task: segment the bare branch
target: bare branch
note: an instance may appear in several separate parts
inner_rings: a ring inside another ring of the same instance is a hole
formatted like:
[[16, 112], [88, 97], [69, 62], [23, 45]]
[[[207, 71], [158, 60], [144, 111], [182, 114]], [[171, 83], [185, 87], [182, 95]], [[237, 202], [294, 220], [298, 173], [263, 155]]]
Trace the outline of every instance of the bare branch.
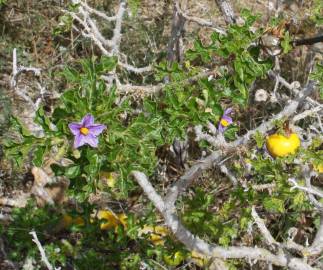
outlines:
[[116, 20], [116, 16], [112, 16], [110, 17], [108, 16], [102, 12], [92, 8], [85, 3], [84, 2], [80, 2], [80, 3], [84, 8], [85, 9], [89, 12], [94, 14], [102, 18], [107, 21], [114, 21]]
[[229, 24], [235, 23], [236, 19], [235, 20], [235, 15], [232, 7], [229, 1], [230, 0], [216, 0], [216, 2], [224, 17], [226, 23]]
[[[198, 125], [194, 127], [194, 129], [196, 138], [194, 139], [197, 141], [205, 140], [206, 141], [211, 145], [217, 148], [222, 147], [220, 146], [226, 147], [227, 145], [227, 144], [224, 137], [221, 133], [218, 133], [218, 136], [215, 136], [202, 132], [202, 125]], [[213, 131], [215, 131], [214, 129]]]
[[120, 67], [121, 67], [127, 70], [128, 71], [133, 72], [137, 74], [149, 72], [153, 70], [152, 66], [143, 67], [139, 67], [139, 68], [120, 61], [118, 63]]
[[6, 206], [15, 207], [21, 208], [26, 206], [27, 202], [30, 197], [30, 194], [28, 193], [21, 192], [13, 198], [1, 197], [0, 198], [0, 205]]
[[171, 35], [168, 44], [167, 55], [167, 59], [169, 63], [176, 62], [174, 61], [180, 62], [180, 58], [181, 52], [179, 45], [179, 41], [183, 33], [184, 27], [186, 20], [177, 10], [176, 7], [176, 1], [174, 4], [174, 8], [172, 22]]
[[261, 219], [256, 211], [255, 206], [252, 206], [252, 210], [251, 214], [260, 231], [262, 235], [265, 239], [267, 243], [271, 246], [279, 246], [279, 243], [274, 239], [269, 231], [266, 226], [263, 219]]
[[225, 174], [230, 180], [233, 184], [235, 186], [239, 185], [238, 184], [238, 181], [234, 174], [224, 165], [220, 165], [220, 168], [221, 172]]
[[297, 181], [293, 178], [289, 178], [288, 180], [292, 185], [291, 190], [298, 189], [306, 192], [320, 197], [321, 198], [323, 198], [323, 191], [320, 190], [316, 188], [312, 187], [306, 187], [299, 185]]
[[321, 212], [320, 215], [320, 224], [317, 232], [313, 242], [312, 245], [303, 253], [306, 253], [311, 256], [316, 255], [320, 255], [323, 251], [323, 212]]
[[96, 24], [93, 19], [90, 18], [88, 14], [85, 13], [84, 16], [85, 21], [87, 22], [90, 27], [91, 31], [88, 33], [93, 33], [94, 35], [94, 36], [98, 37], [98, 38], [104, 45], [108, 46], [112, 46], [112, 42], [103, 37], [103, 36], [99, 30]]
[[103, 43], [108, 41], [104, 40], [100, 40], [100, 38], [95, 35], [91, 30], [91, 29], [86, 22], [80, 18], [74, 13], [72, 12], [68, 12], [72, 17], [74, 19], [80, 23], [83, 27], [85, 30], [86, 31], [81, 31], [81, 33], [84, 37], [89, 38], [96, 44], [104, 55], [111, 56], [112, 54], [105, 48]]
[[39, 76], [41, 71], [41, 69], [39, 68], [29, 67], [25, 67], [21, 65], [18, 66], [17, 61], [17, 55], [16, 48], [14, 48], [13, 51], [13, 62], [12, 73], [12, 77], [10, 83], [11, 87], [15, 87], [17, 83], [17, 78], [21, 73], [26, 72], [33, 72], [35, 76]]
[[[99, 48], [104, 55], [110, 56], [115, 55], [119, 56], [119, 49], [121, 38], [121, 32], [122, 24], [124, 13], [126, 9], [126, 5], [125, 1], [120, 1], [119, 9], [115, 17], [108, 17], [103, 13], [94, 9], [89, 7], [86, 3], [78, 0], [72, 0], [73, 3], [81, 4], [78, 9], [77, 13], [64, 10], [65, 12], [71, 15], [73, 19], [74, 19], [82, 25], [85, 31], [81, 31], [83, 36], [91, 39]], [[99, 30], [95, 20], [90, 17], [90, 13], [94, 14], [106, 20], [111, 21], [115, 21], [115, 27], [113, 32], [113, 36], [111, 40], [106, 39]], [[81, 17], [77, 16], [78, 13]]]
[[257, 191], [262, 191], [266, 189], [268, 190], [272, 190], [276, 188], [276, 184], [274, 183], [269, 183], [269, 184], [253, 185], [252, 184], [252, 189], [256, 190]]
[[179, 1], [175, 1], [176, 8], [178, 13], [186, 19], [186, 20], [194, 22], [202, 26], [211, 28], [213, 30], [221, 34], [225, 35], [226, 33], [226, 31], [221, 28], [217, 26], [212, 22], [204, 19], [193, 16], [190, 16], [187, 14], [180, 8]]
[[[268, 74], [270, 77], [275, 79], [276, 81], [280, 83], [288, 89], [292, 91], [293, 91], [294, 94], [299, 94], [299, 91], [297, 85], [294, 83], [289, 83], [282, 77], [278, 74], [277, 75], [274, 71], [270, 70], [268, 73]], [[305, 97], [307, 98], [305, 99], [313, 105], [319, 106], [321, 104], [309, 97]]]
[[194, 250], [207, 256], [224, 259], [235, 259], [258, 260], [265, 261], [280, 266], [284, 266], [294, 270], [313, 270], [313, 268], [298, 258], [290, 258], [283, 254], [276, 255], [265, 249], [260, 248], [242, 247], [226, 247], [226, 248], [206, 243], [205, 241], [194, 235], [183, 226], [178, 217], [174, 212], [174, 209], [168, 208], [162, 198], [160, 197], [152, 186], [145, 174], [137, 171], [132, 172], [135, 179], [145, 192], [148, 197], [157, 209], [163, 216], [167, 225], [172, 231], [178, 240], [182, 242], [188, 249], [192, 251]]
[[[141, 92], [143, 96], [146, 95], [158, 94], [162, 89], [168, 85], [177, 84], [182, 84], [183, 86], [194, 83], [200, 79], [207, 77], [211, 75], [214, 75], [214, 70], [206, 70], [208, 71], [203, 71], [200, 73], [190, 78], [184, 80], [180, 82], [176, 82], [162, 83], [155, 85], [141, 85], [123, 84], [117, 81], [116, 84], [118, 89], [121, 93], [125, 93], [127, 94], [132, 93]], [[105, 77], [103, 77], [103, 79], [108, 79]]]
[[113, 33], [113, 37], [111, 41], [112, 45], [112, 52], [115, 56], [116, 55], [119, 53], [119, 49], [121, 38], [121, 31], [122, 23], [126, 5], [125, 1], [122, 0], [120, 3], [118, 13], [117, 11], [116, 18], [116, 24]]
[[161, 197], [155, 190], [148, 180], [145, 174], [141, 172], [137, 171], [133, 171], [132, 174], [135, 178], [138, 183], [143, 189], [144, 191], [147, 195], [151, 202], [152, 201], [153, 202], [155, 206], [161, 213], [165, 211], [166, 209], [165, 203]]
[[38, 239], [37, 235], [35, 231], [32, 231], [28, 234], [32, 235], [32, 241], [36, 244], [41, 256], [41, 261], [44, 263], [48, 270], [59, 270], [62, 268], [54, 268], [49, 262], [47, 258], [44, 250], [41, 244]]
[[244, 144], [250, 140], [251, 136], [252, 136], [257, 132], [264, 133], [272, 127], [274, 122], [277, 120], [289, 117], [295, 113], [300, 103], [315, 90], [314, 85], [315, 85], [313, 81], [310, 81], [299, 93], [296, 98], [289, 103], [281, 112], [274, 116], [269, 121], [265, 122], [255, 129], [248, 132], [243, 136], [232, 143], [230, 145], [234, 147], [236, 147], [239, 145]]
[[294, 116], [292, 120], [293, 124], [294, 123], [305, 118], [314, 114], [322, 110], [323, 110], [323, 105], [319, 105], [311, 109], [305, 111], [301, 113]]

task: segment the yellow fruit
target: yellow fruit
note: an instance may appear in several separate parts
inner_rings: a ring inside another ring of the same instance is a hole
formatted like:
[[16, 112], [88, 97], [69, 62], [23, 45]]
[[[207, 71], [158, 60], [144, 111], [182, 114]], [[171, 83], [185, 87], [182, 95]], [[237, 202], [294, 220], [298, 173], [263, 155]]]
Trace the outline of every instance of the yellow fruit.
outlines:
[[97, 214], [97, 218], [100, 220], [106, 220], [106, 222], [101, 223], [100, 228], [103, 230], [107, 230], [112, 228], [116, 228], [115, 229], [121, 224], [125, 227], [127, 226], [126, 222], [127, 216], [124, 214], [116, 214], [111, 211], [105, 210], [99, 210]]
[[183, 262], [185, 258], [183, 253], [179, 251], [178, 251], [173, 254], [169, 255], [164, 255], [163, 258], [166, 264], [170, 266], [177, 266]]
[[289, 137], [279, 134], [275, 134], [268, 136], [267, 141], [266, 139], [266, 144], [268, 152], [274, 157], [282, 157], [286, 156], [290, 154], [294, 154], [299, 147], [300, 145], [300, 140], [297, 134], [293, 133], [288, 136]]
[[144, 228], [140, 230], [139, 234], [150, 234], [149, 240], [155, 245], [163, 245], [165, 241], [163, 238], [164, 237], [168, 234], [169, 234], [169, 230], [166, 227], [162, 226], [156, 226], [144, 225]]

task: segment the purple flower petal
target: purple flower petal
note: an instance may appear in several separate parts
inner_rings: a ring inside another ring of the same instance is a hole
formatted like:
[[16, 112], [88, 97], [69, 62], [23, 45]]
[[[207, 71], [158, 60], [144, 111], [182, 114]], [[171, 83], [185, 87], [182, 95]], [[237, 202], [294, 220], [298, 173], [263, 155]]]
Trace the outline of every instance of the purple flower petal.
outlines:
[[71, 123], [70, 122], [69, 127], [71, 131], [75, 137], [74, 142], [74, 148], [77, 148], [83, 146], [84, 144], [88, 144], [92, 147], [97, 147], [98, 145], [98, 140], [97, 136], [103, 132], [103, 130], [107, 128], [105, 125], [101, 124], [94, 124], [94, 118], [91, 114], [87, 114], [87, 115], [83, 117], [80, 123]]
[[94, 135], [97, 136], [102, 133], [105, 128], [106, 130], [106, 126], [102, 124], [93, 124], [86, 127], [89, 129], [89, 133]]
[[98, 138], [94, 135], [90, 133], [84, 138], [85, 143], [89, 144], [91, 147], [95, 147], [95, 149], [98, 145]]
[[75, 136], [80, 134], [80, 129], [82, 126], [81, 124], [77, 123], [70, 123], [68, 126], [71, 131], [74, 136], [75, 134]]
[[229, 123], [227, 124], [232, 124], [233, 123], [233, 119], [230, 117], [226, 115], [223, 115], [221, 119], [222, 120], [223, 119], [227, 121]]
[[222, 133], [225, 131], [225, 127], [222, 126], [220, 122], [218, 126], [218, 130], [221, 134]]
[[94, 118], [91, 114], [87, 114], [82, 120], [81, 123], [83, 127], [87, 127], [94, 124]]
[[227, 108], [224, 112], [223, 116], [224, 115], [226, 115], [231, 113], [233, 109], [231, 108]]
[[86, 143], [86, 136], [82, 134], [79, 134], [75, 136], [74, 144], [74, 148], [78, 148], [82, 146]]

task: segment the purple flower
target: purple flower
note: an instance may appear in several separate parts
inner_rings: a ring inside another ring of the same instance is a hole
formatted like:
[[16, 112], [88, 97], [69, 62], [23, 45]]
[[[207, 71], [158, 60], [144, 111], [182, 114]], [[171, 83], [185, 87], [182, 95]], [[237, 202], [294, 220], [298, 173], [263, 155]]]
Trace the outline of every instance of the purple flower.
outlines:
[[102, 133], [105, 128], [106, 130], [106, 126], [102, 124], [94, 124], [94, 118], [91, 114], [87, 114], [81, 121], [80, 123], [74, 123], [76, 122], [71, 123], [68, 125], [72, 133], [75, 137], [74, 142], [74, 148], [77, 148], [83, 146], [84, 144], [88, 144], [92, 147], [97, 147], [98, 143], [98, 139], [97, 136]]
[[221, 118], [219, 122], [218, 128], [219, 132], [223, 133], [227, 127], [228, 126], [233, 122], [232, 118], [228, 115], [232, 112], [232, 108], [229, 108], [225, 110], [224, 113]]

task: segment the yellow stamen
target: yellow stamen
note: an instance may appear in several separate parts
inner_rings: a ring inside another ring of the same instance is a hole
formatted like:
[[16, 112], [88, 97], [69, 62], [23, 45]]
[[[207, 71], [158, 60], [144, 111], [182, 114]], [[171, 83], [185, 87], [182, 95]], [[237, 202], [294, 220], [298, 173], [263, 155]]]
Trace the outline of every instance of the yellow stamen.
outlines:
[[222, 118], [220, 122], [222, 126], [226, 127], [230, 124], [227, 120], [223, 119]]
[[89, 129], [85, 127], [82, 127], [80, 130], [81, 134], [86, 135], [89, 133]]

